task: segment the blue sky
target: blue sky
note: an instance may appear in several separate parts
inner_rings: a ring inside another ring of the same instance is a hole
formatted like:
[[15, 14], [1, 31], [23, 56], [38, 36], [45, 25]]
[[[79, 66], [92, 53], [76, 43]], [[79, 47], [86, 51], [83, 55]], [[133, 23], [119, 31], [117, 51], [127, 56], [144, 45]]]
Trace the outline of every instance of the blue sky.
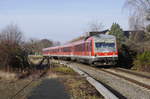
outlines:
[[52, 39], [52, 40], [65, 42], [70, 40], [81, 35], [89, 29], [89, 28], [88, 24], [93, 22], [96, 20], [103, 23], [104, 27], [104, 29], [110, 28], [111, 24], [115, 22], [119, 23], [123, 29], [128, 29], [128, 15], [122, 11], [122, 10], [125, 0], [1, 0], [0, 3], [0, 29], [4, 28], [6, 25], [11, 24], [17, 24], [21, 29], [24, 33], [24, 34], [27, 39], [31, 38], [44, 39], [42, 38]]

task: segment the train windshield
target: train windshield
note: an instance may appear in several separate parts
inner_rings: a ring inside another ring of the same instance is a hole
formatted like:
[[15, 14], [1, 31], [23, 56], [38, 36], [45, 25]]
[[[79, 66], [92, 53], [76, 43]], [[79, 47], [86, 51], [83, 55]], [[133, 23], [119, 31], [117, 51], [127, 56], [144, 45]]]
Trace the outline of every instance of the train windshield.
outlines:
[[111, 43], [101, 42], [96, 42], [95, 45], [96, 51], [104, 52], [115, 51], [115, 43]]

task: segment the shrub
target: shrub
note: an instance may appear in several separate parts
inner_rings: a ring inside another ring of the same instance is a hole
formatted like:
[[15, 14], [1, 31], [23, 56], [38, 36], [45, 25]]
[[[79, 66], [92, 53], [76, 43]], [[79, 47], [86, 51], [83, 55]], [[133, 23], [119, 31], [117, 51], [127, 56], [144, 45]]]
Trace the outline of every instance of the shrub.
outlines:
[[141, 70], [144, 71], [148, 71], [146, 72], [150, 71], [150, 51], [145, 51], [144, 53], [140, 54], [139, 53], [133, 63], [134, 64], [133, 69]]
[[119, 53], [118, 64], [120, 67], [127, 68], [131, 68], [133, 65], [133, 59], [136, 55], [136, 52], [133, 50], [128, 46], [124, 44], [123, 44], [119, 46], [118, 47], [119, 51], [118, 49]]
[[4, 70], [9, 71], [13, 69], [14, 68], [16, 68], [22, 70], [28, 66], [29, 66], [28, 64], [27, 57], [27, 53], [25, 49], [22, 44], [23, 40], [22, 39], [22, 33], [18, 28], [16, 25], [10, 25], [8, 26], [1, 31], [0, 36], [0, 56], [1, 54], [0, 59], [0, 68], [2, 69], [6, 69]]

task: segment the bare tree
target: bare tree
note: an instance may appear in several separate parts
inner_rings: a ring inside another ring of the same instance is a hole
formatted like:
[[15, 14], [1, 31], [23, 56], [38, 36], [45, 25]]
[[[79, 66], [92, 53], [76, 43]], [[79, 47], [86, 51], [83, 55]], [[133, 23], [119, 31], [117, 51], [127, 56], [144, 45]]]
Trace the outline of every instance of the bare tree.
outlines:
[[62, 43], [58, 41], [54, 41], [53, 44], [53, 46], [60, 46], [61, 44]]
[[12, 25], [8, 25], [5, 29], [3, 29], [0, 35], [1, 39], [0, 37], [0, 40], [8, 43], [19, 44], [22, 42], [22, 38], [23, 34], [22, 35], [21, 29], [20, 31], [17, 25], [10, 24]]
[[150, 0], [126, 0], [125, 5], [126, 8], [127, 6], [130, 10], [130, 17], [129, 22], [131, 30], [132, 29], [145, 29], [146, 25], [149, 24], [150, 18]]
[[0, 34], [0, 56], [1, 54], [0, 58], [0, 62], [1, 66], [2, 66], [6, 69], [5, 70], [9, 71], [12, 68], [24, 68], [24, 66], [27, 66], [27, 60], [26, 58], [27, 54], [25, 54], [25, 51], [22, 46], [22, 41], [23, 43], [22, 37], [22, 33], [18, 27], [16, 26], [18, 25], [15, 25], [11, 24], [4, 28]]
[[130, 16], [128, 21], [129, 23], [129, 25], [130, 29], [135, 30], [144, 30], [144, 21], [142, 20], [140, 20], [139, 16]]
[[104, 27], [103, 23], [97, 20], [96, 20], [94, 21], [93, 21], [88, 24], [89, 26], [89, 31], [97, 32], [98, 31], [102, 31]]
[[41, 54], [42, 49], [45, 48], [49, 47], [54, 46], [54, 43], [56, 43], [52, 41], [47, 39], [37, 40], [39, 39], [31, 39], [27, 42], [26, 42], [25, 46], [29, 53], [32, 54], [37, 54], [35, 53], [40, 54]]
[[[88, 28], [84, 34], [80, 37], [76, 38], [76, 40], [81, 38], [86, 37], [90, 35], [89, 32], [97, 32], [102, 31], [104, 27], [103, 23], [98, 20], [94, 20], [88, 23]], [[74, 40], [73, 39], [73, 41], [74, 41]]]

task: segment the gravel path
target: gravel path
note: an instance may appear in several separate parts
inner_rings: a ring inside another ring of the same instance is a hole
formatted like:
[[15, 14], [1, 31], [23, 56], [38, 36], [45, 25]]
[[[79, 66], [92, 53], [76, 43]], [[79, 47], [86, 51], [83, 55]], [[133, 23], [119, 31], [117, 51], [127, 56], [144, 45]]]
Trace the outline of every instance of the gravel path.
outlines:
[[69, 95], [66, 93], [64, 88], [63, 84], [62, 84], [57, 80], [59, 79], [45, 79], [42, 83], [33, 90], [28, 98], [29, 99], [70, 99]]

